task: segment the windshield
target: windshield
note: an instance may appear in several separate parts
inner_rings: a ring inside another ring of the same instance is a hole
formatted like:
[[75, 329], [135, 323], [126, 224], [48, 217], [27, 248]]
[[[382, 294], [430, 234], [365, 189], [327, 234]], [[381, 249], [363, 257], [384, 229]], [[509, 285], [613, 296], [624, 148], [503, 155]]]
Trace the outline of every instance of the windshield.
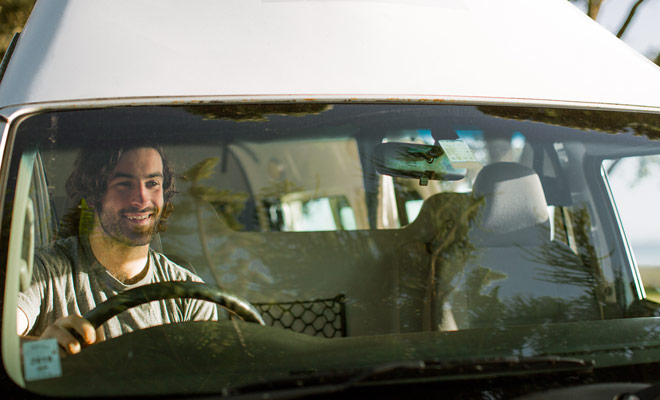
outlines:
[[[351, 376], [386, 365], [418, 371], [414, 379], [448, 379], [447, 363], [469, 365], [478, 361], [555, 356], [579, 359], [577, 366], [617, 366], [654, 358], [647, 352], [659, 345], [653, 323], [658, 241], [655, 202], [660, 181], [660, 118], [654, 115], [599, 111], [487, 106], [329, 104], [311, 103], [119, 107], [46, 112], [24, 117], [13, 129], [6, 164], [2, 241], [9, 260], [5, 306], [18, 313], [15, 347], [42, 337], [57, 319], [72, 314], [96, 321], [89, 312], [117, 294], [158, 282], [183, 281], [208, 284], [202, 289], [184, 287], [159, 297], [166, 288], [144, 296], [145, 305], [114, 306], [99, 321], [98, 335], [106, 338], [75, 351], [59, 344], [47, 369], [25, 349], [16, 358], [27, 388], [45, 394], [123, 395], [213, 393], [236, 394], [273, 390], [309, 376]], [[427, 372], [430, 365], [442, 365], [441, 373]], [[386, 379], [409, 379], [387, 371]]]

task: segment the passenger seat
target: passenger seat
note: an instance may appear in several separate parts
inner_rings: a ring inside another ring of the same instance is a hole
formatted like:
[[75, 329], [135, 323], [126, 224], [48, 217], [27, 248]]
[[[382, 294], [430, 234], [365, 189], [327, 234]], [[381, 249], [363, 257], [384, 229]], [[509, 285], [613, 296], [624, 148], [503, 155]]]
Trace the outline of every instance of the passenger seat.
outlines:
[[458, 329], [531, 324], [601, 318], [595, 294], [595, 280], [576, 254], [565, 244], [551, 240], [550, 220], [544, 191], [538, 175], [530, 168], [517, 163], [499, 162], [484, 167], [475, 180], [473, 191], [474, 198], [483, 198], [484, 204], [478, 218], [472, 224], [470, 235], [471, 243], [476, 247], [466, 265], [458, 284], [447, 299]]

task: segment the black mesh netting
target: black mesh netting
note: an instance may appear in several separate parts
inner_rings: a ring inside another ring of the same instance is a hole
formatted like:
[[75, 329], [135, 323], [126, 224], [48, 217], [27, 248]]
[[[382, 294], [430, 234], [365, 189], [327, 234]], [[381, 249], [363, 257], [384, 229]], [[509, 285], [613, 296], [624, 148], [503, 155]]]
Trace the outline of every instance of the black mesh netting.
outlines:
[[297, 301], [277, 303], [255, 303], [254, 305], [261, 313], [263, 318], [268, 325], [279, 327], [314, 336], [322, 336], [327, 338], [340, 337], [346, 336], [345, 319], [345, 295], [338, 295], [333, 298], [327, 299], [319, 299], [304, 301]]

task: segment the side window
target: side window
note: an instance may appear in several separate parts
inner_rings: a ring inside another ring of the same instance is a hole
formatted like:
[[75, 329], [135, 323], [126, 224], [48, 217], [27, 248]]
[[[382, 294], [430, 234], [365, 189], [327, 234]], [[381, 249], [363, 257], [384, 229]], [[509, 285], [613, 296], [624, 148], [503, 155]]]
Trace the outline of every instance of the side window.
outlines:
[[278, 204], [269, 205], [268, 214], [270, 221], [271, 230], [278, 231], [313, 231], [356, 230], [356, 218], [347, 198], [342, 195], [331, 196], [308, 199], [285, 198]]
[[656, 301], [660, 300], [660, 177], [660, 155], [629, 157], [604, 161], [604, 167], [607, 172], [609, 183], [623, 227], [637, 263], [647, 295], [651, 299]]

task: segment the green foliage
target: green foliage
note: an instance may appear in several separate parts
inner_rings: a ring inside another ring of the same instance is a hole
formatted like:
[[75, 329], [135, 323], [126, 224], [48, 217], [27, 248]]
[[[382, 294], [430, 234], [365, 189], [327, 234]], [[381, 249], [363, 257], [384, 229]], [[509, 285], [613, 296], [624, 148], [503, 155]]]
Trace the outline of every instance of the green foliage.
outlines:
[[219, 162], [220, 161], [218, 157], [211, 157], [213, 158], [208, 158], [200, 162], [192, 167], [184, 173], [182, 178], [186, 181], [190, 181], [196, 183], [204, 179], [210, 178], [214, 174], [214, 169]]
[[0, 6], [0, 59], [3, 57], [15, 33], [20, 32], [28, 17], [34, 4], [35, 0], [3, 0]]
[[181, 180], [191, 182], [191, 185], [187, 191], [192, 198], [201, 199], [214, 206], [219, 215], [223, 217], [226, 223], [234, 230], [242, 230], [242, 226], [238, 221], [238, 215], [240, 215], [249, 196], [247, 193], [236, 193], [229, 190], [222, 190], [209, 186], [201, 184], [200, 181], [210, 178], [214, 175], [216, 167], [221, 160], [217, 156], [200, 161], [185, 172]]

